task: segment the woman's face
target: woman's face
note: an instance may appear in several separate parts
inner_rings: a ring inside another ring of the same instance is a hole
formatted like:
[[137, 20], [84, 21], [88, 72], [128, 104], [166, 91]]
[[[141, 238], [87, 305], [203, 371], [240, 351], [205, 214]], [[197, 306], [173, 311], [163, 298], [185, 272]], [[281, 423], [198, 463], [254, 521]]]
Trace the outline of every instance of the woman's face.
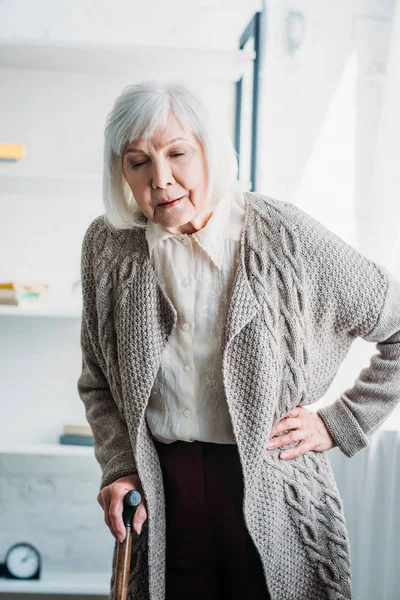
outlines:
[[185, 131], [171, 111], [165, 127], [156, 129], [149, 139], [140, 138], [125, 147], [122, 159], [123, 174], [141, 210], [152, 222], [157, 223], [174, 234], [191, 233], [204, 227], [211, 215], [205, 214], [205, 200], [207, 184], [207, 172], [203, 148], [194, 135]]

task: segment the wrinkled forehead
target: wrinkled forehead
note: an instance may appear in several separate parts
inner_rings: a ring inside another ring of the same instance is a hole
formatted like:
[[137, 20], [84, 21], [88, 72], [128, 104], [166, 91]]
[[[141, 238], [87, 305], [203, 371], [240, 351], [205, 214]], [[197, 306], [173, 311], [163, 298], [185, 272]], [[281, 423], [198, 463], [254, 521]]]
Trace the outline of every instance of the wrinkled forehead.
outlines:
[[148, 127], [137, 136], [131, 135], [124, 145], [122, 154], [125, 154], [127, 151], [134, 152], [146, 151], [149, 146], [153, 148], [158, 152], [175, 143], [179, 143], [189, 144], [192, 146], [202, 146], [201, 142], [194, 133], [186, 129], [177, 121], [171, 121], [165, 124], [152, 128]]
[[[177, 136], [170, 139], [156, 138], [151, 137], [151, 145], [154, 146], [155, 150], [158, 151], [176, 142], [184, 142], [189, 143], [193, 141], [193, 139], [190, 139], [189, 135], [184, 136]], [[125, 151], [141, 151], [146, 145], [146, 139], [140, 138], [126, 145]]]
[[139, 145], [145, 140], [150, 140], [155, 143], [164, 143], [167, 139], [181, 135], [190, 135], [190, 128], [185, 127], [173, 112], [169, 110], [168, 114], [161, 112], [157, 114], [147, 115], [144, 119], [139, 117], [133, 121], [127, 133], [127, 145], [132, 146]]

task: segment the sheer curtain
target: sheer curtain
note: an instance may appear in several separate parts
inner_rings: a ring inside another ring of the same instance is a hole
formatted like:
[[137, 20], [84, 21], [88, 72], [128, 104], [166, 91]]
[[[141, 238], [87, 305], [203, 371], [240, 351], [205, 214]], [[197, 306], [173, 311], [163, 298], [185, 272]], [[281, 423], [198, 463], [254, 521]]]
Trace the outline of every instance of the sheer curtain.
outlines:
[[328, 454], [344, 505], [344, 510], [349, 534], [352, 560], [353, 600], [400, 600], [400, 548], [399, 544], [400, 530], [400, 431], [378, 430], [372, 437], [370, 446], [349, 459], [337, 448], [330, 450]]
[[[400, 154], [399, 150], [400, 130], [400, 4], [398, 0], [392, 23], [360, 19], [356, 25], [356, 50], [358, 54], [358, 101], [362, 107], [359, 128], [365, 127], [365, 117], [368, 113], [372, 119], [370, 137], [371, 147], [366, 149], [371, 170], [360, 171], [362, 193], [358, 197], [359, 206], [356, 212], [359, 246], [363, 252], [387, 267], [400, 280]], [[397, 408], [385, 425], [372, 436], [371, 445], [350, 459], [336, 448], [328, 453], [343, 501], [351, 545], [354, 600], [400, 600], [400, 412]], [[361, 139], [366, 134], [361, 130]]]
[[[372, 193], [375, 204], [377, 239], [379, 246], [376, 257], [400, 279], [400, 170], [399, 166], [400, 154], [399, 150], [400, 130], [400, 5], [397, 1], [392, 24], [386, 67], [383, 78], [375, 155], [374, 159], [372, 181]], [[366, 245], [369, 240], [365, 239]]]

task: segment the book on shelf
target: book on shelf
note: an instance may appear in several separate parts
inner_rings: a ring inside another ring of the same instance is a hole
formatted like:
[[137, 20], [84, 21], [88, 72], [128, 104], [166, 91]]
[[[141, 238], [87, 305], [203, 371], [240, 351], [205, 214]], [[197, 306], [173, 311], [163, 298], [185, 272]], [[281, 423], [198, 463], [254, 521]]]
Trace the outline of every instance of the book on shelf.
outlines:
[[25, 146], [20, 144], [0, 143], [0, 159], [13, 160], [21, 160], [25, 155]]
[[63, 427], [63, 434], [60, 435], [59, 440], [60, 444], [71, 445], [76, 445], [93, 446], [93, 435], [92, 430], [89, 424], [65, 424]]
[[8, 305], [25, 307], [36, 306], [38, 301], [49, 289], [49, 285], [45, 284], [24, 284], [20, 282], [0, 282], [0, 305]]
[[69, 435], [71, 435], [92, 436], [92, 430], [89, 424], [67, 424], [63, 426], [63, 433]]
[[59, 443], [65, 445], [94, 446], [93, 436], [81, 435], [75, 435], [61, 434], [59, 437]]
[[41, 295], [35, 293], [19, 291], [0, 289], [0, 303], [1, 305], [28, 306], [36, 305]]
[[7, 289], [17, 291], [23, 291], [41, 294], [49, 291], [50, 285], [43, 283], [25, 283], [18, 281], [12, 281], [4, 282], [0, 281], [0, 290]]

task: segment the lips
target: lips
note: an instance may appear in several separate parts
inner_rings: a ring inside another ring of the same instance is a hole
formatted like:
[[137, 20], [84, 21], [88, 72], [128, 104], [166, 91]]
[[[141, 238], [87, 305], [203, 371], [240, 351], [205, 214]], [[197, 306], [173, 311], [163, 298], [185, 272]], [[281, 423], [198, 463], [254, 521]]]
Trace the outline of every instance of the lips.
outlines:
[[183, 196], [179, 196], [179, 198], [172, 198], [168, 200], [165, 202], [160, 202], [159, 201], [158, 206], [167, 206], [168, 204], [172, 204], [178, 201], [179, 200], [183, 200], [181, 199], [185, 197]]
[[169, 204], [169, 203], [173, 202], [182, 198], [183, 197], [179, 197], [177, 198], [169, 199], [163, 202], [159, 203], [159, 205]]

